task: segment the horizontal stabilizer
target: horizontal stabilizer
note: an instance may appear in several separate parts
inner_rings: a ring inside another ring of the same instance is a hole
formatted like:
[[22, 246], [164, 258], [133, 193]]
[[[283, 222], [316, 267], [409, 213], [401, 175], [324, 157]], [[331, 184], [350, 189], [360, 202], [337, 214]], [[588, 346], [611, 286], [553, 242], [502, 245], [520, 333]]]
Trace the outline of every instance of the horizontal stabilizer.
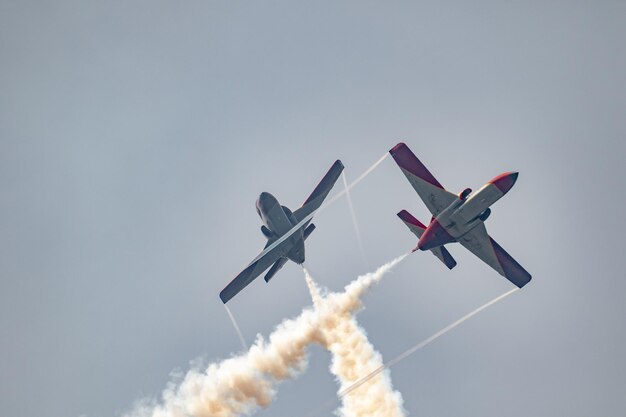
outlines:
[[449, 252], [444, 246], [440, 246], [431, 250], [431, 252], [445, 264], [448, 268], [448, 269], [452, 269], [458, 264]]
[[272, 266], [263, 279], [267, 282], [285, 265], [288, 260], [288, 258], [284, 257], [282, 257], [276, 261]]
[[308, 238], [311, 233], [315, 230], [316, 226], [313, 224], [309, 224], [304, 231], [303, 238], [305, 240]]
[[[396, 214], [419, 239], [422, 236], [426, 228], [426, 226], [419, 221], [406, 210], [403, 210]], [[439, 246], [432, 249], [430, 251], [450, 269], [454, 268], [457, 264], [452, 256], [444, 246]], [[416, 252], [417, 247], [412, 250]]]
[[419, 221], [406, 210], [403, 210], [396, 214], [419, 239], [426, 228], [426, 226]]

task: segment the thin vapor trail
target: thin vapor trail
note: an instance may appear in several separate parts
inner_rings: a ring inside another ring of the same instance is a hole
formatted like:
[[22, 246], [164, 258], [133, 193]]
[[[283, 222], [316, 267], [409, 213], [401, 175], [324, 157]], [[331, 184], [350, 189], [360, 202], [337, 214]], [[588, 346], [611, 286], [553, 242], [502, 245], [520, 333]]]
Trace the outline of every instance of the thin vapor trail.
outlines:
[[365, 267], [369, 267], [368, 264], [367, 257], [366, 257], [362, 240], [360, 230], [352, 201], [349, 191], [347, 179], [344, 171], [342, 171], [342, 177], [346, 194], [346, 197], [351, 215], [360, 251]]
[[338, 402], [338, 400], [348, 395], [379, 374], [400, 362], [417, 351], [423, 348], [445, 334], [482, 311], [493, 305], [517, 291], [520, 288], [515, 288], [502, 294], [486, 303], [447, 326], [443, 328], [429, 337], [375, 369], [368, 374], [358, 380], [350, 386], [339, 392], [338, 398], [329, 401], [315, 410], [310, 416], [316, 415], [324, 409], [332, 406]]
[[227, 304], [224, 304], [224, 306], [239, 338], [241, 343], [244, 350], [248, 350], [248, 346], [246, 342], [242, 332], [235, 318]]
[[[235, 417], [251, 413], [261, 408], [267, 407], [274, 399], [277, 385], [284, 380], [296, 378], [307, 366], [307, 347], [314, 343], [326, 346], [327, 340], [320, 330], [327, 324], [351, 316], [353, 312], [361, 306], [360, 299], [366, 290], [379, 280], [407, 255], [406, 254], [380, 267], [376, 271], [359, 277], [346, 286], [343, 292], [329, 294], [323, 298], [323, 304], [328, 307], [321, 310], [305, 309], [296, 318], [284, 320], [270, 335], [267, 341], [259, 335], [252, 346], [244, 353], [219, 362], [212, 363], [204, 370], [198, 368], [188, 371], [179, 383], [170, 383], [163, 393], [161, 402], [140, 403], [124, 417]], [[317, 300], [319, 303], [322, 298], [319, 294]]]
[[314, 215], [328, 207], [344, 195], [347, 191], [355, 186], [372, 172], [386, 159], [389, 154], [385, 153], [384, 155], [362, 174], [345, 189], [336, 195], [311, 213], [294, 226], [286, 233], [262, 251], [248, 266], [257, 261], [284, 241], [290, 236], [302, 227], [315, 216]]

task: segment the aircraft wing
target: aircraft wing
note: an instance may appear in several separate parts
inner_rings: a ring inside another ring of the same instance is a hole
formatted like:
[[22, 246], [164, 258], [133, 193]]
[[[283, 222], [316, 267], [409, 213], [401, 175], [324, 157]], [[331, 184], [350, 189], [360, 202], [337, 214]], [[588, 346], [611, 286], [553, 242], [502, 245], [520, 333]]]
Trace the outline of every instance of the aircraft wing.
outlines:
[[527, 284], [531, 279], [531, 275], [494, 240], [488, 234], [484, 224], [480, 224], [473, 229], [458, 240], [461, 244], [503, 276], [520, 288]]
[[344, 168], [343, 164], [340, 160], [336, 160], [329, 170], [301, 207], [294, 211], [293, 214], [298, 222], [299, 222], [319, 208], [333, 187]]
[[230, 282], [220, 293], [220, 298], [224, 304], [225, 304], [273, 264], [281, 257], [281, 246], [279, 245], [251, 264], [247, 267]]
[[440, 212], [451, 204], [458, 196], [444, 189], [444, 188], [413, 153], [404, 143], [400, 143], [389, 151], [395, 161], [432, 214], [433, 216], [437, 216]]

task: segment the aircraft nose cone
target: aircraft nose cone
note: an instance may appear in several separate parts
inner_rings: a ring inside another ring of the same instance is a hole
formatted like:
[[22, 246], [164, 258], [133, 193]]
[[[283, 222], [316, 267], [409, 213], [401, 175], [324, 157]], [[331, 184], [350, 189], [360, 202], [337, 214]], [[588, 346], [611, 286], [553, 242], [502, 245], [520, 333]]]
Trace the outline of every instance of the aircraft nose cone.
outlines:
[[270, 193], [266, 192], [262, 192], [259, 197], [258, 200], [258, 206], [262, 208], [268, 209], [272, 206], [275, 199]]
[[508, 172], [500, 175], [489, 181], [498, 188], [505, 195], [513, 186], [517, 180], [519, 173], [517, 172]]

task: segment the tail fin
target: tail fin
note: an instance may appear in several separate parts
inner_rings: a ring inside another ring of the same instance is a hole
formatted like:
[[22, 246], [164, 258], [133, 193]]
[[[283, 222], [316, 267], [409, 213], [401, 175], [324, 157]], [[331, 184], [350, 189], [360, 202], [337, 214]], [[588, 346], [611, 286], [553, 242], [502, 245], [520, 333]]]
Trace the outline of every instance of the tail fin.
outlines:
[[[405, 224], [419, 239], [423, 234], [427, 227], [405, 210], [403, 210], [396, 214]], [[444, 246], [440, 246], [432, 249], [430, 251], [450, 269], [454, 268], [457, 264], [452, 256]], [[413, 252], [417, 250], [417, 246], [413, 251]]]

